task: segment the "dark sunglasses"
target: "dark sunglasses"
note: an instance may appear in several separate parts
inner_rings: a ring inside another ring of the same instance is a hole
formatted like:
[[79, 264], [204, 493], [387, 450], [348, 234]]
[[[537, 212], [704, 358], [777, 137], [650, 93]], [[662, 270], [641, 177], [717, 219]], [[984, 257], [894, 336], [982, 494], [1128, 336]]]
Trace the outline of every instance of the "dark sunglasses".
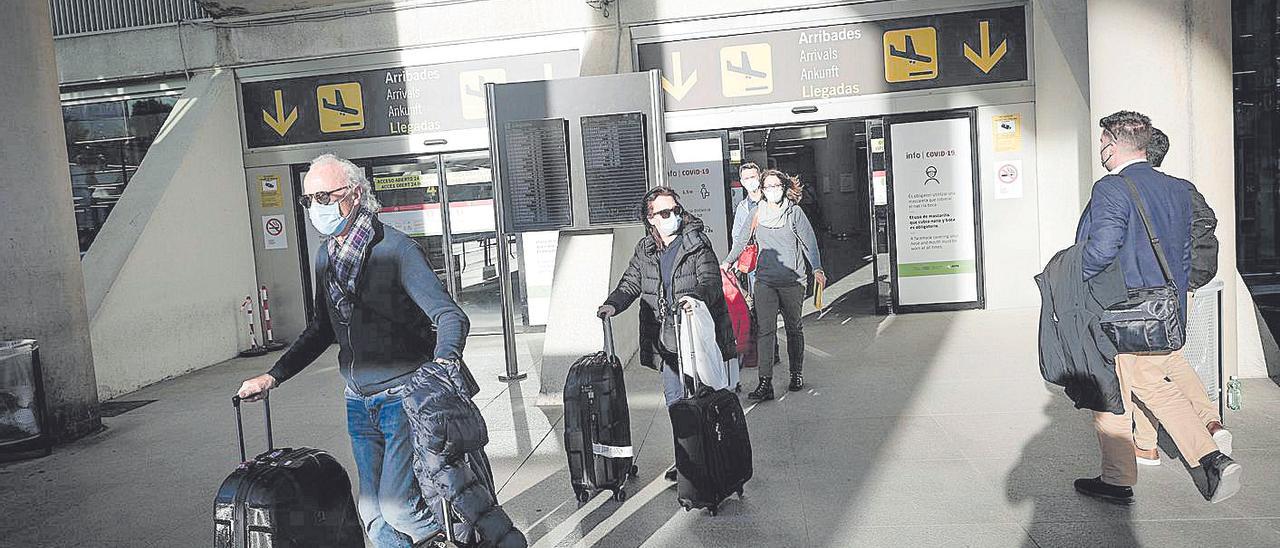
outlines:
[[304, 208], [310, 208], [313, 201], [320, 205], [329, 205], [332, 199], [332, 195], [352, 188], [350, 185], [344, 187], [327, 191], [321, 191], [310, 194], [304, 194], [298, 198], [298, 203]]
[[679, 205], [674, 207], [654, 212], [649, 215], [650, 218], [660, 217], [664, 219], [670, 218], [673, 214], [678, 215], [682, 214], [683, 210]]

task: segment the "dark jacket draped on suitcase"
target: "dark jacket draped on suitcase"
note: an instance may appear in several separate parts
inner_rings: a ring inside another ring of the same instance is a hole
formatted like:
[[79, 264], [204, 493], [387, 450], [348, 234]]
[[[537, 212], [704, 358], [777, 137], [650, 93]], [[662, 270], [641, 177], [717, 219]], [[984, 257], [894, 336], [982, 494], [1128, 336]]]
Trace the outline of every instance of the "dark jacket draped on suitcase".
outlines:
[[1056, 254], [1035, 280], [1040, 289], [1042, 301], [1039, 335], [1040, 369], [1045, 380], [1065, 388], [1066, 395], [1080, 408], [1123, 414], [1124, 410], [1119, 381], [1115, 371], [1116, 349], [1097, 323], [1103, 308], [1125, 300], [1128, 292], [1118, 261], [1087, 281], [1083, 279], [1082, 261], [1084, 256], [1084, 245], [1076, 244]]
[[467, 368], [460, 362], [449, 364], [427, 362], [406, 383], [406, 393], [402, 402], [411, 425], [414, 449], [414, 470], [424, 499], [442, 525], [448, 522], [442, 502], [448, 500], [449, 506], [461, 520], [453, 526], [455, 538], [470, 542], [478, 541], [484, 546], [525, 547], [528, 540], [515, 528], [506, 512], [497, 504], [495, 487], [488, 459], [483, 450], [488, 441], [487, 428], [480, 410], [471, 400], [480, 388]]
[[[716, 322], [716, 339], [725, 360], [737, 355], [732, 323], [724, 300], [722, 281], [717, 258], [711, 243], [703, 230], [703, 223], [695, 218], [682, 227], [682, 237], [678, 240], [682, 246], [676, 259], [673, 275], [672, 292], [675, 302], [684, 296], [691, 296], [705, 302]], [[659, 311], [660, 283], [659, 252], [652, 236], [646, 236], [638, 242], [629, 265], [615, 289], [604, 302], [620, 312], [626, 310], [635, 300], [640, 299], [640, 364], [653, 369], [659, 369], [661, 361], [656, 359], [663, 325]]]

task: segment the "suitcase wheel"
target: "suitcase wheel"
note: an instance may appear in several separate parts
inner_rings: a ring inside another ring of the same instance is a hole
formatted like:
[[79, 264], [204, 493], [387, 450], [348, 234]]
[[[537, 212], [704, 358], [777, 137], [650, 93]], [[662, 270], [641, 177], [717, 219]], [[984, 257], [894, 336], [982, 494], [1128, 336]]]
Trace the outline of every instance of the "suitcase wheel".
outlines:
[[630, 469], [628, 473], [629, 477], [632, 479], [636, 479], [638, 476], [638, 467], [633, 465]]
[[590, 493], [585, 490], [578, 489], [580, 490], [576, 490], [576, 497], [579, 503], [586, 503], [590, 498]]
[[627, 499], [627, 493], [625, 489], [619, 489], [614, 492], [613, 498], [615, 501], [622, 502]]

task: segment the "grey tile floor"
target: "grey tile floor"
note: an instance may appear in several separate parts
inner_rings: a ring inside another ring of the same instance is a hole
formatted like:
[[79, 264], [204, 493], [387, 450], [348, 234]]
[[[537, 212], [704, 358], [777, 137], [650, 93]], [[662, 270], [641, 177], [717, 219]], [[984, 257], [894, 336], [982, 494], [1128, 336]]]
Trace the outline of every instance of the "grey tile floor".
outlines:
[[[1059, 390], [1042, 382], [1036, 362], [1036, 310], [982, 311], [879, 317], [865, 313], [865, 303], [848, 301], [806, 327], [808, 390], [747, 408], [757, 470], [744, 499], [727, 501], [719, 516], [680, 510], [672, 487], [660, 477], [672, 460], [671, 434], [654, 373], [636, 366], [627, 370], [640, 477], [628, 500], [619, 504], [602, 495], [580, 506], [568, 485], [560, 407], [537, 407], [537, 378], [510, 385], [495, 380], [501, 367], [495, 339], [473, 338], [467, 358], [485, 387], [478, 398], [492, 431], [490, 447], [503, 504], [536, 546], [915, 546], [1034, 547], [1107, 546], [1280, 546], [1280, 389], [1267, 380], [1245, 380], [1243, 409], [1228, 415], [1238, 459], [1245, 467], [1245, 487], [1237, 497], [1216, 506], [1204, 502], [1178, 463], [1142, 468], [1135, 506], [1123, 509], [1079, 497], [1070, 487], [1073, 478], [1097, 475], [1097, 446], [1087, 413], [1075, 410]], [[229, 361], [122, 397], [158, 401], [106, 421], [107, 431], [59, 449], [49, 458], [0, 466], [0, 546], [183, 547], [208, 545], [212, 492], [238, 459], [229, 397], [239, 380], [267, 368], [271, 358]], [[273, 396], [277, 445], [322, 447], [331, 451], [354, 474], [341, 401], [341, 384], [331, 352]], [[246, 410], [251, 448], [262, 446], [257, 408]], [[744, 386], [755, 381], [755, 372], [746, 372]]]

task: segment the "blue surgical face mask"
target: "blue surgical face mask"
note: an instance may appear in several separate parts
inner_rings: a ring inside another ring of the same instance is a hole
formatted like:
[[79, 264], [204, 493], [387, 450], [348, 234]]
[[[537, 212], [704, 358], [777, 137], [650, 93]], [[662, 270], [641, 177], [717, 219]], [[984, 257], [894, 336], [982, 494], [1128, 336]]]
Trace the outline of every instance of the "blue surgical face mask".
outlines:
[[321, 205], [314, 202], [308, 210], [308, 215], [313, 226], [322, 234], [328, 236], [332, 236], [341, 233], [349, 220], [341, 214], [339, 205], [340, 201], [335, 201], [326, 205]]

